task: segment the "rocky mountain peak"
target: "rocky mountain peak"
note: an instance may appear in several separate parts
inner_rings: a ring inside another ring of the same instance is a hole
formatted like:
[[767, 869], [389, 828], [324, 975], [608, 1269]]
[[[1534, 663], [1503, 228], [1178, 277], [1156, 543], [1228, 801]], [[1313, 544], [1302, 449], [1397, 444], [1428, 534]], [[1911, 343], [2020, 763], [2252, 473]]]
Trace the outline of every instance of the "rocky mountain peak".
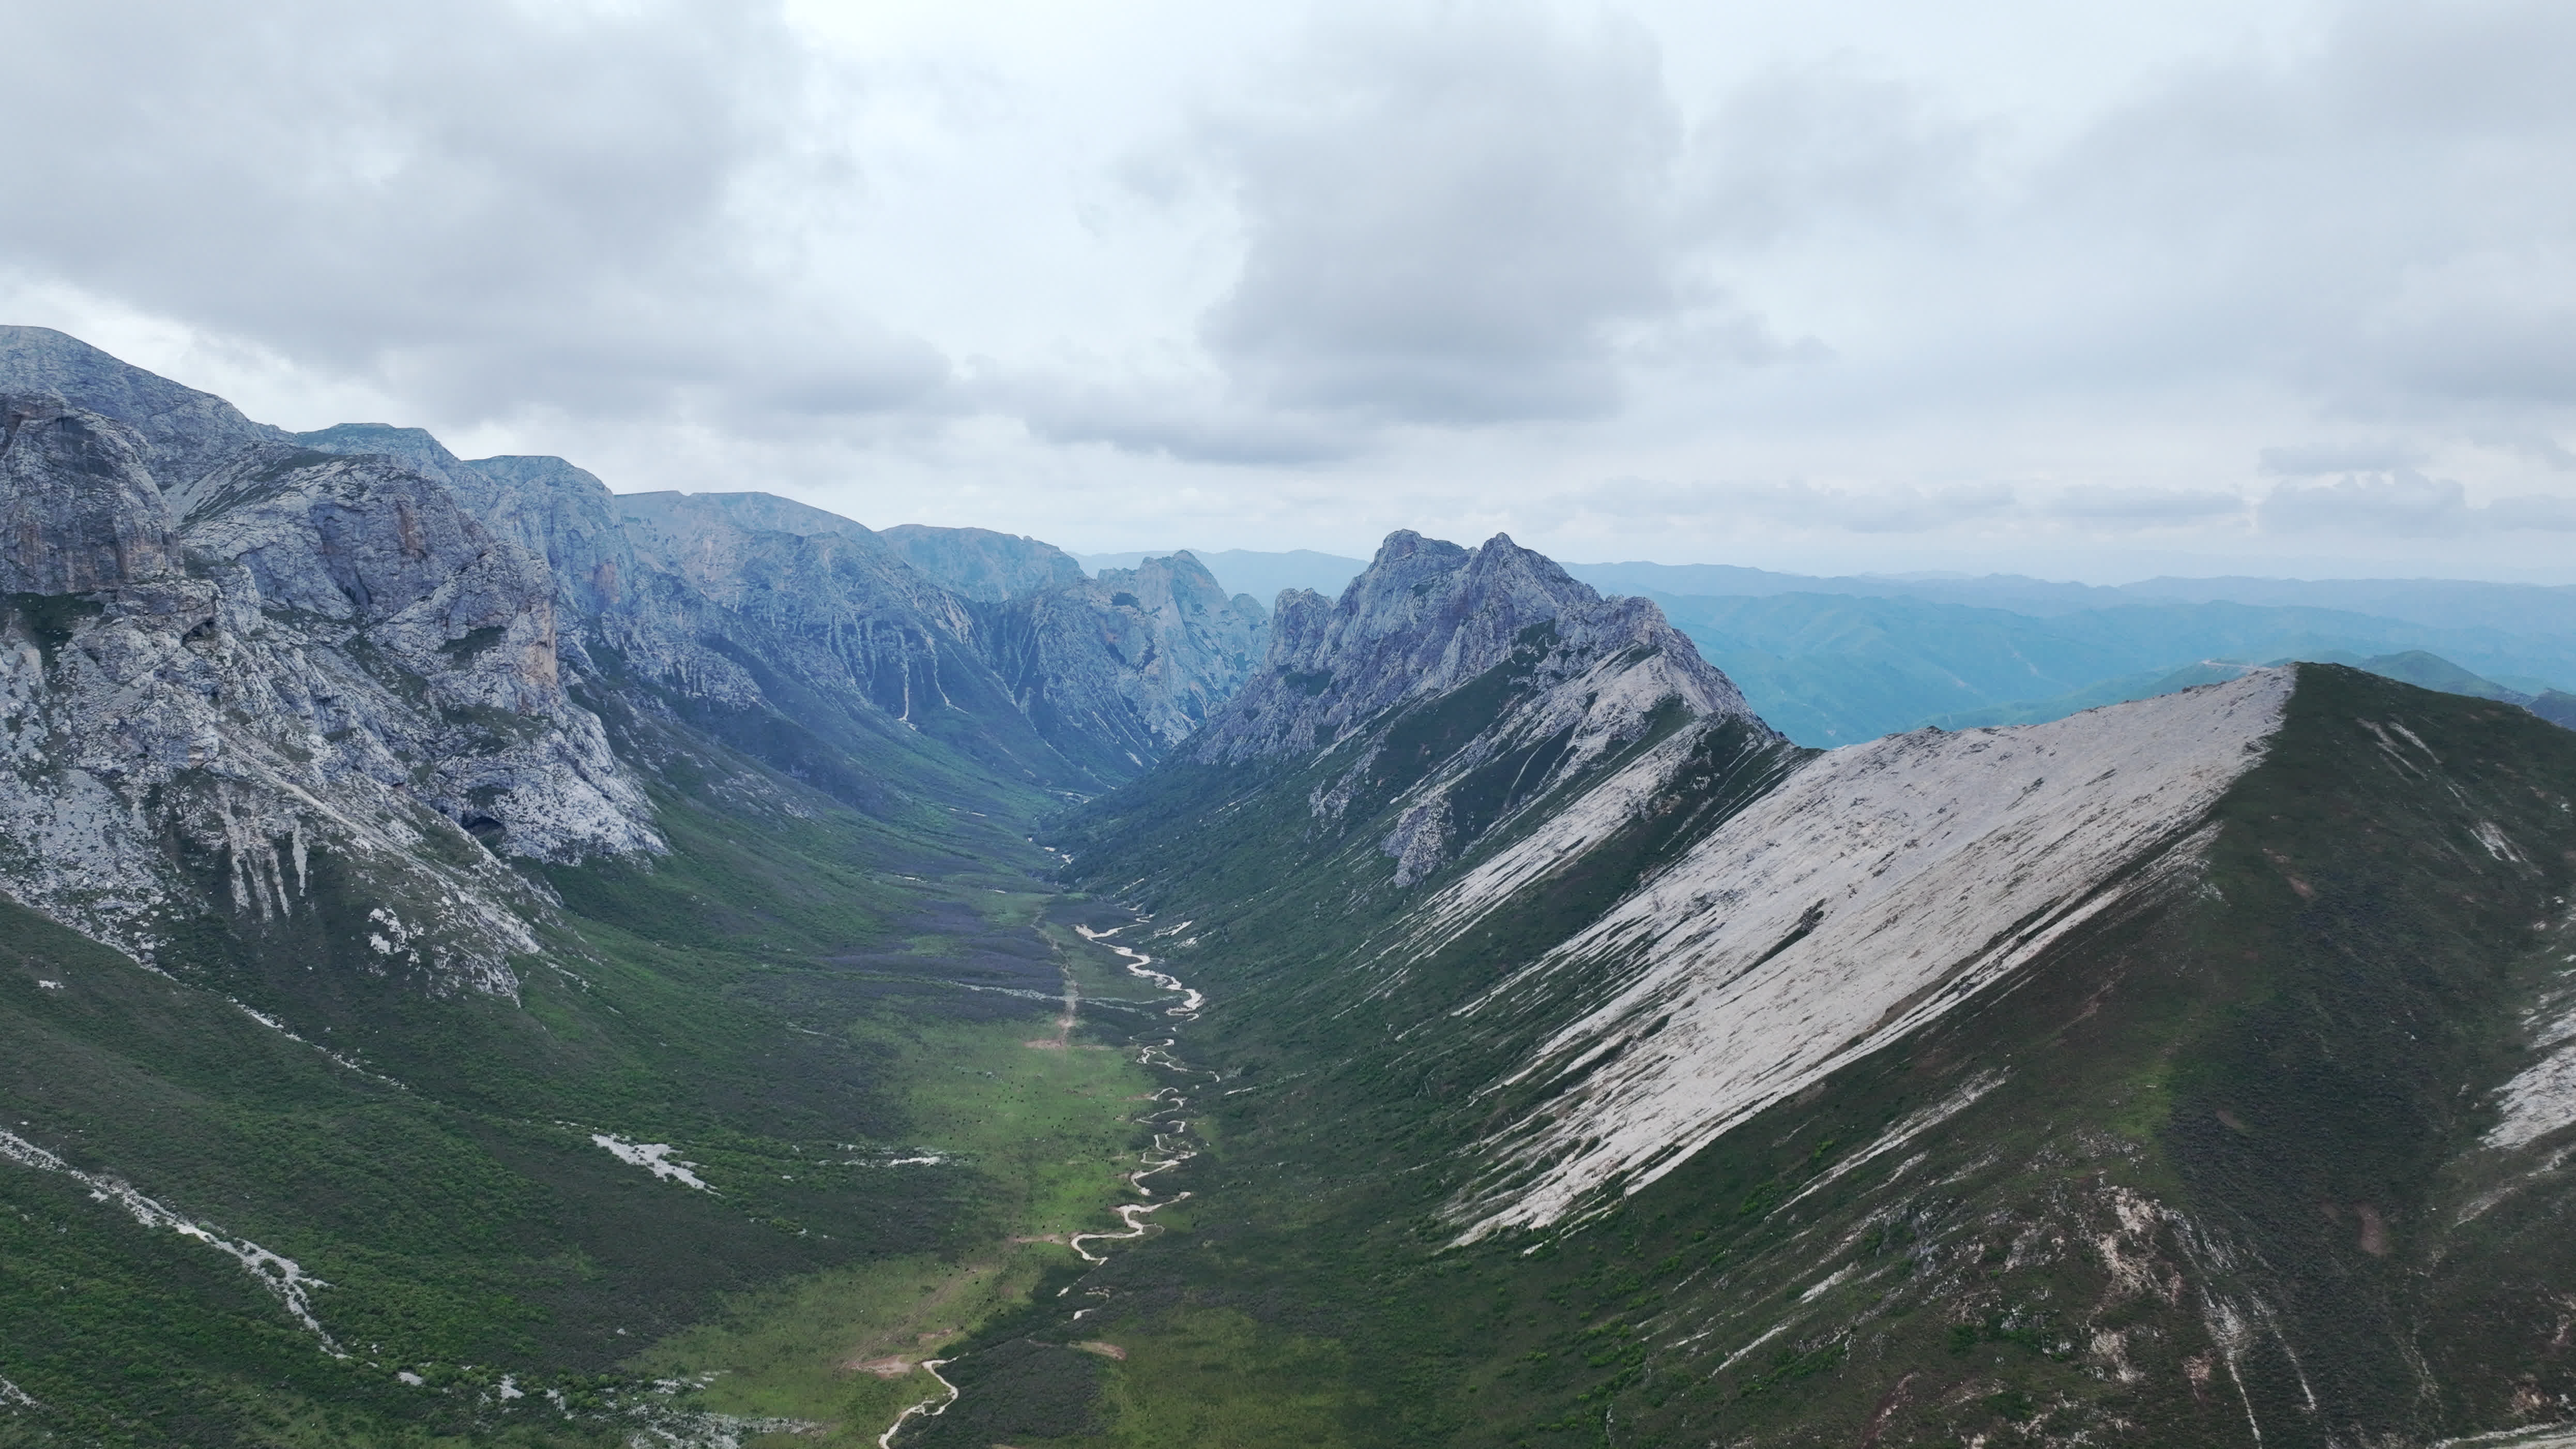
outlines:
[[0, 326], [0, 388], [54, 393], [81, 407], [118, 420], [134, 430], [146, 447], [145, 459], [156, 482], [166, 491], [187, 484], [255, 442], [286, 442], [290, 436], [281, 429], [253, 422], [224, 400], [133, 366], [67, 334], [44, 327]]
[[1205, 763], [1306, 762], [1318, 773], [1309, 804], [1318, 821], [1394, 820], [1381, 844], [1399, 888], [1425, 880], [1544, 794], [1657, 738], [1730, 728], [1762, 749], [1780, 743], [1777, 734], [1752, 715], [1740, 692], [1644, 599], [1605, 599], [1551, 561], [1500, 534], [1473, 550], [1403, 530], [1388, 537], [1370, 566], [1332, 603], [1309, 591], [1282, 595], [1262, 669], [1187, 747], [1189, 756]]
[[1138, 765], [1189, 738], [1251, 676], [1265, 655], [1269, 620], [1248, 594], [1231, 597], [1192, 554], [1143, 559], [1134, 569], [1104, 569], [1095, 580], [1081, 577], [989, 606], [986, 628], [990, 652], [1016, 700], [1062, 749], [1073, 749], [1079, 739]]
[[1334, 602], [1307, 591], [1283, 595], [1261, 672], [1193, 748], [1201, 759], [1244, 759], [1326, 749], [1400, 701], [1445, 693], [1530, 651], [1547, 657], [1539, 672], [1567, 679], [1627, 650], [1635, 662], [1656, 661], [1649, 693], [1677, 699], [1693, 714], [1748, 715], [1740, 693], [1667, 623], [1654, 603], [1638, 598], [1605, 599], [1548, 559], [1500, 534], [1474, 549], [1400, 530], [1387, 538], [1370, 565]]

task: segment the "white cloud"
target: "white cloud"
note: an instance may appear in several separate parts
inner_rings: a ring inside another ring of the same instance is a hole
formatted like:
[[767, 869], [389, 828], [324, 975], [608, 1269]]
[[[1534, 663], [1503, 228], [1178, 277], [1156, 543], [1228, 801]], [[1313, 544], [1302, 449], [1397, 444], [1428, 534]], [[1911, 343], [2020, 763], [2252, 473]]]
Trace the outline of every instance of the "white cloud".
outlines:
[[[1970, 543], [2014, 567], [2073, 567], [2066, 540], [2138, 538], [2258, 555], [2292, 537], [2357, 558], [2412, 538], [2409, 568], [2549, 564], [2576, 494], [2575, 10], [2537, 0], [2276, 0], [2240, 5], [1825, 0], [1814, 7], [1713, 7], [1676, 0], [1315, 0], [1249, 13], [1166, 0], [775, 7], [678, 0], [592, 5], [97, 0], [16, 13], [0, 120], [18, 140], [0, 287], [21, 320], [63, 324], [302, 427], [360, 409], [492, 449], [571, 451], [626, 486], [779, 486], [884, 523], [905, 516], [1057, 532], [1079, 547], [1148, 545], [1184, 516], [1198, 545], [1364, 547], [1391, 525], [1629, 555], [1839, 539], [1877, 565], [1941, 566]], [[1733, 479], [1717, 486], [1601, 484], [1602, 478]]]

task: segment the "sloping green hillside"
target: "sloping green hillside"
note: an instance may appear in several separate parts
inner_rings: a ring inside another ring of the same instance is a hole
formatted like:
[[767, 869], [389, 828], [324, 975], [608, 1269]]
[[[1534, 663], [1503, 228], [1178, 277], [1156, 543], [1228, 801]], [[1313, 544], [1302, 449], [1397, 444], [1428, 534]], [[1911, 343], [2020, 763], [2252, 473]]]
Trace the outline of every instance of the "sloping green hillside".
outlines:
[[1456, 1012], [1592, 908], [1568, 895], [1518, 902], [1479, 933], [1427, 959], [1402, 951], [1394, 903], [1361, 895], [1322, 841], [1282, 852], [1211, 824], [1298, 813], [1296, 779], [1168, 772], [1106, 802], [1076, 862], [1091, 880], [1131, 889], [1200, 944], [1172, 956], [1214, 1004], [1175, 1050], [1226, 1078], [1199, 1100], [1212, 1149], [1179, 1175], [1202, 1196], [1159, 1219], [1170, 1230], [1094, 1278], [1118, 1294], [1079, 1327], [1035, 1317], [1011, 1329], [1029, 1339], [1093, 1334], [1128, 1351], [1109, 1371], [1101, 1444], [1222, 1442], [1396, 1444], [2255, 1443], [2414, 1443], [2561, 1416], [2576, 1383], [2554, 1345], [2565, 1321], [2549, 1286], [2570, 1281], [2561, 1128], [2506, 1149], [2481, 1144], [2498, 1120], [2495, 1090], [2535, 1060], [2526, 1020], [2567, 971], [2576, 739], [2520, 710], [2309, 666], [2265, 760], [2221, 799], [2198, 876], [2089, 926], [1931, 1027], [1775, 1106], [1646, 1188], [1552, 1227], [1461, 1244], [1447, 1208], [1521, 1044]]
[[[81, 1444], [621, 1441], [645, 1425], [731, 1434], [694, 1398], [635, 1365], [648, 1345], [715, 1316], [737, 1295], [864, 1269], [932, 1279], [1047, 1214], [1104, 1222], [1140, 1081], [1122, 1056], [1079, 1054], [1093, 1093], [1005, 1142], [985, 1126], [1066, 987], [1051, 890], [1030, 875], [1044, 862], [987, 788], [983, 813], [914, 798], [872, 819], [669, 724], [625, 718], [628, 753], [652, 759], [668, 858], [552, 869], [558, 898], [538, 954], [518, 960], [520, 999], [426, 994], [400, 970], [346, 959], [370, 911], [318, 851], [299, 913], [271, 922], [246, 909], [209, 915], [159, 975], [11, 905], [0, 955], [0, 1127], [0, 1374], [29, 1402], [0, 1417], [0, 1442]], [[236, 1260], [254, 1247], [294, 1262], [300, 1286], [287, 1294]], [[817, 1332], [849, 1334], [874, 1318], [865, 1302], [807, 1312]], [[995, 1065], [947, 1087], [933, 1074], [1002, 1048]], [[701, 1345], [701, 1369], [733, 1364], [721, 1344]], [[1042, 1140], [1076, 1160], [1022, 1160]], [[910, 1387], [857, 1376], [889, 1401]], [[173, 1230], [190, 1222], [231, 1249]]]

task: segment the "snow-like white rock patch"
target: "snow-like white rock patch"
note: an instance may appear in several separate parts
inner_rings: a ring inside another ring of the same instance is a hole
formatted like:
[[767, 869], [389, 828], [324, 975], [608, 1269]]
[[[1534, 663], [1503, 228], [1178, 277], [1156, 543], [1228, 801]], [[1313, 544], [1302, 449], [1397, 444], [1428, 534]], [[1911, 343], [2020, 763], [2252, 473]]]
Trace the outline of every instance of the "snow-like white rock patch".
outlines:
[[[1558, 974], [1578, 969], [1607, 1000], [1547, 1040], [1509, 1083], [1576, 1082], [1485, 1145], [1498, 1185], [1472, 1190], [1451, 1209], [1473, 1235], [1555, 1222], [1616, 1174], [1633, 1193], [1757, 1112], [1939, 1017], [2111, 906], [2197, 863], [2206, 811], [2261, 758], [2294, 686], [2291, 671], [2271, 668], [2224, 683], [2022, 728], [1900, 735], [1819, 755], [1589, 927], [1459, 1013], [1509, 1012], [1516, 996], [1569, 984]], [[1595, 838], [1611, 821], [1586, 818], [1522, 841], [1432, 904], [1453, 931], [1488, 907], [1481, 894], [1507, 882], [1531, 883], [1564, 857], [1567, 831]], [[1616, 802], [1639, 798], [1625, 773], [1605, 785]]]
[[2488, 1147], [2516, 1149], [2576, 1122], [2576, 1009], [2569, 1009], [2537, 1031], [2538, 1043], [2549, 1054], [2513, 1078], [2500, 1091], [2502, 1118], [2483, 1138]]
[[299, 1324], [318, 1338], [328, 1353], [345, 1357], [311, 1310], [310, 1290], [331, 1285], [304, 1272], [296, 1262], [247, 1240], [235, 1240], [146, 1196], [119, 1179], [74, 1168], [60, 1156], [0, 1128], [0, 1159], [39, 1171], [62, 1174], [87, 1187], [92, 1201], [117, 1205], [147, 1229], [167, 1228], [231, 1256], [269, 1291], [276, 1295]]
[[697, 1165], [674, 1160], [670, 1155], [676, 1150], [673, 1145], [662, 1143], [636, 1144], [610, 1134], [592, 1134], [591, 1141], [626, 1163], [646, 1168], [657, 1179], [675, 1181], [693, 1189], [711, 1193], [716, 1191], [691, 1170]]

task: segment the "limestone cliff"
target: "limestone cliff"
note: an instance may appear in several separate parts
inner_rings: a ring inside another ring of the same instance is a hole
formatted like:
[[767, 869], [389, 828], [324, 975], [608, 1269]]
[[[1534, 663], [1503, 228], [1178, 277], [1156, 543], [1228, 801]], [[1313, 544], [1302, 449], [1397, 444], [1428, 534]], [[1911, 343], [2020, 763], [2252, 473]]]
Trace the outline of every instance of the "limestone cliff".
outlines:
[[[59, 919], [152, 963], [228, 905], [246, 931], [364, 899], [370, 929], [340, 932], [354, 966], [419, 975], [428, 988], [512, 989], [512, 957], [536, 948], [527, 922], [542, 900], [502, 857], [558, 860], [660, 849], [642, 791], [612, 757], [598, 720], [566, 698], [557, 668], [553, 587], [542, 562], [482, 530], [435, 481], [382, 459], [336, 458], [248, 428], [219, 462], [183, 434], [159, 448], [127, 422], [49, 394], [0, 400], [0, 513], [11, 521], [10, 606], [0, 649], [8, 735], [0, 778], [0, 886]], [[154, 458], [180, 460], [166, 483], [149, 471]]]
[[1194, 557], [1185, 552], [1027, 594], [990, 611], [987, 648], [1013, 697], [1057, 748], [1112, 756], [1104, 767], [1115, 773], [1119, 760], [1137, 769], [1187, 738], [1240, 689], [1264, 655], [1269, 622], [1250, 596], [1229, 597]]

